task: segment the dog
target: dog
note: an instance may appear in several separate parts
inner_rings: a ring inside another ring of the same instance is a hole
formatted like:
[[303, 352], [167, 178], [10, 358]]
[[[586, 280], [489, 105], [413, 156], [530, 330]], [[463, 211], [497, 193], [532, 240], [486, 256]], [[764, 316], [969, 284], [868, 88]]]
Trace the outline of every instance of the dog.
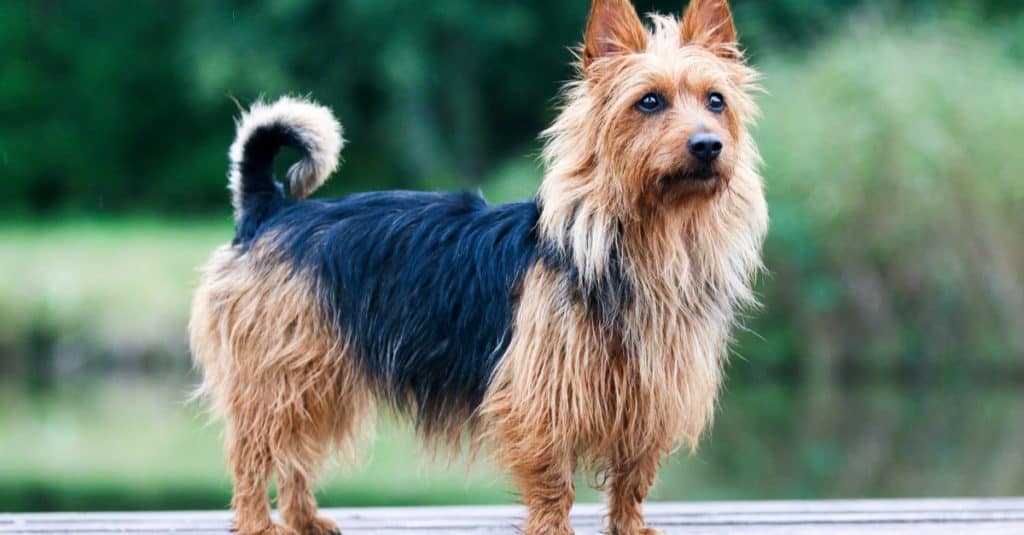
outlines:
[[[467, 438], [472, 448], [483, 447], [509, 472], [528, 511], [523, 531], [530, 535], [574, 533], [569, 520], [576, 468], [601, 474], [598, 486], [607, 492], [608, 531], [614, 534], [652, 534], [641, 511], [663, 457], [677, 447], [694, 449], [713, 416], [732, 329], [739, 314], [756, 303], [751, 284], [762, 267], [760, 249], [769, 223], [758, 151], [748, 129], [755, 118], [758, 73], [745, 63], [727, 0], [692, 0], [682, 19], [654, 14], [646, 26], [628, 0], [594, 0], [576, 63], [578, 76], [564, 88], [560, 114], [543, 134], [545, 175], [535, 199], [496, 206], [473, 194], [398, 191], [363, 193], [327, 200], [306, 199], [335, 171], [343, 141], [341, 127], [329, 110], [309, 101], [285, 97], [270, 104], [258, 102], [241, 115], [229, 157], [236, 237], [216, 251], [204, 270], [190, 317], [191, 348], [204, 377], [200, 391], [226, 421], [227, 456], [233, 477], [234, 529], [241, 533], [340, 533], [336, 523], [319, 515], [310, 484], [331, 449], [350, 454], [380, 405], [409, 417], [427, 444], [458, 449]], [[284, 146], [296, 148], [302, 157], [287, 173], [288, 190], [273, 176], [275, 154]], [[271, 475], [276, 474], [282, 525], [273, 524], [267, 494]]]

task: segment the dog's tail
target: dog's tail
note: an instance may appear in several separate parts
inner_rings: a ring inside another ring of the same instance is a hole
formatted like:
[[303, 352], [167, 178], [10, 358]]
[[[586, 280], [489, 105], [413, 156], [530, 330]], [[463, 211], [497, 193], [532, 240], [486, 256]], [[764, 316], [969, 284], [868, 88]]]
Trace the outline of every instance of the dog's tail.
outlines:
[[229, 181], [236, 222], [253, 210], [264, 211], [284, 198], [284, 191], [274, 176], [274, 159], [282, 146], [289, 146], [300, 152], [302, 158], [287, 171], [290, 196], [299, 199], [305, 198], [325, 182], [338, 166], [340, 151], [344, 143], [341, 126], [328, 108], [310, 101], [286, 97], [269, 104], [258, 101], [236, 121], [237, 133], [229, 152], [230, 163]]

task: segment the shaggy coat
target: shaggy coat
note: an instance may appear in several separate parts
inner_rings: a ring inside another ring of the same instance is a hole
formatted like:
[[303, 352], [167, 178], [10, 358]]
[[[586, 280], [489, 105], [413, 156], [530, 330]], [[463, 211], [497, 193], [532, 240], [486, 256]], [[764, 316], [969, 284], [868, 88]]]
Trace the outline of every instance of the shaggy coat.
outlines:
[[[545, 135], [545, 178], [536, 199], [494, 207], [475, 195], [396, 191], [358, 194], [331, 200], [305, 200], [336, 168], [342, 143], [341, 128], [328, 109], [296, 98], [256, 104], [242, 115], [231, 151], [230, 183], [236, 219], [235, 241], [218, 249], [207, 265], [193, 305], [190, 327], [193, 352], [205, 378], [201, 390], [228, 423], [228, 455], [234, 479], [235, 528], [241, 533], [336, 533], [334, 522], [318, 516], [310, 485], [331, 447], [351, 453], [358, 436], [371, 428], [373, 408], [383, 404], [409, 416], [428, 443], [457, 446], [463, 437], [486, 446], [512, 475], [529, 510], [527, 534], [572, 533], [567, 517], [574, 498], [572, 476], [578, 465], [603, 472], [612, 533], [649, 533], [640, 510], [662, 457], [678, 445], [694, 448], [713, 415], [731, 328], [740, 309], [755, 302], [749, 285], [758, 268], [767, 216], [757, 150], [746, 129], [754, 116], [755, 71], [744, 65], [725, 0], [693, 0], [683, 21], [657, 15], [646, 29], [627, 0], [595, 0], [580, 56], [579, 79], [567, 86], [560, 115]], [[298, 149], [303, 158], [288, 171], [288, 192], [273, 176], [273, 158], [283, 145]], [[721, 151], [713, 161], [698, 161], [687, 147], [697, 135], [715, 135]], [[272, 524], [266, 492], [271, 475], [276, 473], [284, 527]]]

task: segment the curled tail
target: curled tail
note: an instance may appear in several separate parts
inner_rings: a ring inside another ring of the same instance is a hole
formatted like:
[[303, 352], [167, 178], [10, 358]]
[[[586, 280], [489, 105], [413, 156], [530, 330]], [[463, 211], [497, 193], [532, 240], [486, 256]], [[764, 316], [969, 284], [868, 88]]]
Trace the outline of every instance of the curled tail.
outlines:
[[281, 185], [275, 180], [273, 164], [275, 156], [284, 145], [301, 152], [302, 158], [287, 171], [290, 196], [300, 199], [305, 198], [325, 182], [338, 166], [340, 151], [344, 143], [341, 126], [328, 108], [309, 101], [288, 97], [283, 97], [270, 104], [257, 101], [238, 119], [236, 138], [230, 149], [229, 185], [237, 223], [251, 215], [258, 219], [285, 197]]

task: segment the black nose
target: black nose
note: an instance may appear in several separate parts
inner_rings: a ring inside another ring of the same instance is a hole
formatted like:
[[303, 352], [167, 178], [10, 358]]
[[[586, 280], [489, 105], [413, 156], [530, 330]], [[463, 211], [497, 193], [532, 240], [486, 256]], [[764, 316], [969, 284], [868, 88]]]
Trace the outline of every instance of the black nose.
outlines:
[[723, 144], [721, 139], [718, 135], [711, 133], [701, 133], [695, 135], [689, 140], [688, 145], [689, 152], [696, 158], [705, 163], [710, 163], [716, 159], [721, 153], [723, 148]]

